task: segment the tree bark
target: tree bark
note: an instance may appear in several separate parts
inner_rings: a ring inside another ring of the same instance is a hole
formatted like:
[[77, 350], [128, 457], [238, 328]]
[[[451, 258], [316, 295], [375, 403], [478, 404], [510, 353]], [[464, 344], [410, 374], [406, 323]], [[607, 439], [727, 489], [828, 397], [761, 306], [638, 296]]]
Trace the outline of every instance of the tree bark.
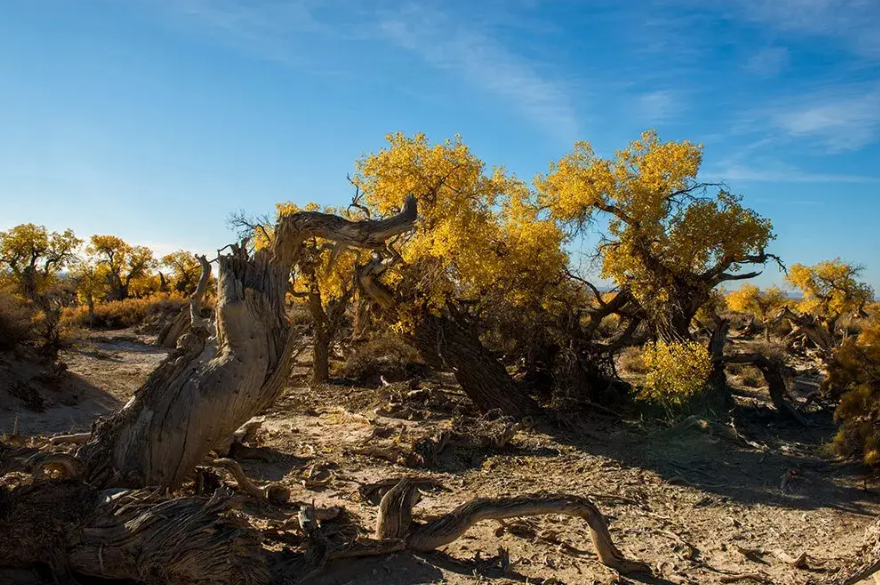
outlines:
[[224, 443], [236, 429], [276, 398], [289, 377], [292, 354], [301, 341], [285, 316], [285, 299], [292, 267], [298, 260], [304, 240], [318, 236], [356, 246], [376, 248], [387, 238], [410, 230], [416, 218], [416, 201], [410, 197], [401, 213], [385, 220], [350, 222], [336, 216], [315, 212], [303, 212], [279, 219], [273, 248], [261, 250], [250, 258], [245, 247], [233, 246], [232, 253], [219, 257], [216, 335], [200, 324], [178, 341], [177, 348], [120, 411], [97, 423], [91, 440], [79, 448], [77, 455], [86, 463], [88, 480], [95, 485], [129, 487], [156, 486], [176, 489], [213, 448]]
[[730, 325], [729, 320], [715, 316], [715, 328], [712, 332], [708, 347], [709, 354], [713, 361], [712, 370], [707, 384], [708, 388], [707, 396], [712, 408], [725, 411], [729, 410], [736, 405], [727, 383], [724, 360], [724, 350]]
[[73, 574], [160, 584], [183, 583], [205, 584], [230, 583], [269, 584], [270, 578], [267, 557], [261, 548], [259, 535], [230, 511], [234, 503], [228, 490], [220, 490], [211, 497], [190, 497], [165, 500], [154, 490], [100, 490], [75, 480], [41, 481], [12, 490], [0, 485], [0, 515], [4, 528], [0, 532], [0, 567], [26, 569], [38, 564], [47, 565], [58, 582], [67, 582]]
[[427, 363], [435, 367], [445, 367], [450, 369], [463, 390], [482, 413], [499, 408], [504, 414], [519, 418], [535, 414], [541, 409], [524, 391], [517, 386], [502, 363], [485, 348], [476, 333], [468, 330], [448, 317], [425, 314], [408, 337]]
[[316, 384], [326, 382], [329, 378], [329, 359], [331, 336], [329, 320], [322, 304], [320, 293], [309, 292], [308, 301], [314, 323], [313, 330], [313, 359], [312, 382]]

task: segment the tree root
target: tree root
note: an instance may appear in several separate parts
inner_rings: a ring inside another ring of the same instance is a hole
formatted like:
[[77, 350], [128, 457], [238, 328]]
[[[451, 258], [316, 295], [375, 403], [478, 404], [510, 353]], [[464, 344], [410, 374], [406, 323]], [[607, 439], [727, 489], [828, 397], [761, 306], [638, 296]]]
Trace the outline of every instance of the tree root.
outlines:
[[159, 585], [228, 583], [267, 584], [271, 581], [267, 562], [261, 550], [259, 536], [241, 518], [229, 513], [234, 503], [229, 490], [219, 489], [211, 498], [193, 497], [165, 499], [158, 490], [99, 490], [78, 480], [39, 481], [10, 490], [0, 484], [0, 516], [4, 519], [0, 533], [0, 567], [27, 568], [39, 563], [48, 566], [58, 581], [65, 582], [73, 573], [110, 579], [122, 579]]
[[385, 495], [380, 506], [380, 515], [377, 527], [377, 536], [383, 539], [404, 538], [408, 549], [416, 551], [427, 552], [453, 542], [479, 521], [490, 519], [502, 519], [534, 515], [557, 514], [580, 517], [587, 521], [594, 546], [601, 562], [605, 565], [622, 573], [650, 572], [649, 566], [640, 562], [627, 560], [613, 543], [604, 516], [588, 499], [569, 495], [532, 495], [516, 498], [476, 499], [461, 506], [440, 518], [412, 528], [412, 509], [418, 500], [418, 488], [405, 478]]
[[49, 441], [52, 445], [65, 444], [77, 444], [77, 445], [85, 443], [91, 436], [91, 432], [86, 432], [84, 433], [77, 433], [73, 434], [57, 435], [50, 438]]
[[265, 500], [276, 503], [285, 503], [289, 501], [290, 495], [289, 489], [276, 483], [271, 483], [263, 487], [259, 487], [248, 478], [241, 467], [239, 463], [232, 459], [226, 458], [219, 458], [212, 461], [212, 465], [225, 468], [232, 474], [238, 485], [238, 489], [259, 500]]

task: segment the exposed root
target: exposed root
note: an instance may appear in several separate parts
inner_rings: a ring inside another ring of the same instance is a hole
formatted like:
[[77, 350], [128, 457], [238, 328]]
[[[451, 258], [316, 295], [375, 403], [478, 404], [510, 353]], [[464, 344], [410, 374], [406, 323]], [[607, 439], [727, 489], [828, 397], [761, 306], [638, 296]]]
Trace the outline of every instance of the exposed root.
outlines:
[[[357, 496], [360, 500], [378, 504], [386, 493], [400, 482], [402, 478], [390, 478], [371, 483], [360, 485], [357, 492]], [[407, 481], [423, 490], [427, 488], [444, 490], [446, 489], [438, 480], [428, 477], [409, 477]]]
[[289, 489], [278, 484], [272, 483], [260, 488], [248, 478], [242, 469], [239, 463], [232, 459], [226, 458], [220, 458], [212, 461], [212, 465], [225, 468], [232, 474], [238, 485], [238, 489], [259, 500], [267, 500], [276, 503], [285, 503], [289, 500], [290, 494]]
[[100, 491], [80, 481], [40, 481], [10, 490], [0, 485], [0, 506], [5, 526], [0, 532], [0, 567], [27, 568], [37, 563], [47, 565], [60, 582], [66, 582], [72, 573], [111, 579], [131, 580], [159, 585], [229, 583], [256, 585], [269, 584], [270, 577], [257, 533], [250, 529], [245, 521], [230, 512], [234, 502], [228, 490], [219, 490], [210, 498], [191, 497], [164, 499], [158, 490], [133, 490], [117, 489]]
[[82, 478], [85, 474], [86, 470], [84, 462], [71, 454], [48, 452], [38, 452], [28, 459], [26, 467], [31, 470], [36, 480], [45, 477], [47, 468], [53, 467], [62, 469], [65, 472], [68, 479], [77, 479]]
[[89, 440], [91, 436], [90, 431], [85, 433], [80, 433], [61, 435], [57, 435], [49, 439], [49, 441], [52, 445], [65, 444], [82, 444]]
[[[484, 416], [478, 419], [465, 418], [452, 420], [452, 429], [444, 429], [432, 436], [423, 436], [412, 442], [408, 448], [401, 444], [402, 436], [378, 445], [368, 444], [350, 451], [353, 453], [383, 459], [399, 465], [414, 468], [432, 468], [438, 466], [440, 454], [450, 447], [500, 450], [509, 446], [518, 431], [523, 427], [508, 417], [493, 419]], [[368, 441], [372, 439], [378, 433], [374, 433]]]
[[516, 498], [476, 499], [459, 507], [440, 518], [411, 529], [412, 509], [418, 500], [418, 488], [405, 478], [384, 496], [381, 503], [377, 534], [381, 538], [405, 538], [407, 549], [426, 552], [453, 542], [479, 521], [490, 519], [502, 519], [536, 515], [557, 514], [581, 517], [588, 522], [593, 543], [601, 562], [605, 565], [622, 573], [650, 572], [650, 568], [644, 563], [627, 560], [613, 543], [603, 515], [588, 499], [570, 495], [534, 495]]

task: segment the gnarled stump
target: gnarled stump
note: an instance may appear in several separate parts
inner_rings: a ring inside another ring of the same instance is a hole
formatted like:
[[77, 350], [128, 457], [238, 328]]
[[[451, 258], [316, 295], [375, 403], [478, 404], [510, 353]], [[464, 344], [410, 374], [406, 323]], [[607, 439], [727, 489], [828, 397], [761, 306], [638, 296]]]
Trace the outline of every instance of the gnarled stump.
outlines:
[[99, 490], [75, 480], [42, 481], [12, 490], [0, 485], [0, 568], [28, 568], [38, 564], [47, 565], [59, 582], [65, 582], [72, 573], [152, 583], [235, 583], [259, 585], [270, 582], [267, 559], [261, 548], [258, 534], [230, 511], [234, 503], [227, 490], [219, 490], [210, 498], [192, 497], [163, 500], [156, 490]]
[[89, 481], [97, 485], [133, 487], [154, 486], [177, 488], [213, 448], [227, 441], [234, 431], [276, 398], [288, 378], [294, 349], [300, 342], [298, 334], [291, 329], [284, 310], [290, 275], [307, 238], [319, 237], [369, 249], [384, 245], [385, 240], [410, 229], [416, 218], [416, 201], [409, 197], [402, 212], [388, 219], [351, 222], [333, 215], [315, 212], [302, 212], [281, 218], [276, 226], [273, 247], [249, 256], [245, 247], [233, 246], [230, 254], [220, 256], [216, 313], [216, 336], [212, 336], [196, 314], [192, 312], [193, 329], [179, 340], [177, 350], [156, 370], [123, 409], [98, 423], [92, 438], [76, 452], [86, 463]]

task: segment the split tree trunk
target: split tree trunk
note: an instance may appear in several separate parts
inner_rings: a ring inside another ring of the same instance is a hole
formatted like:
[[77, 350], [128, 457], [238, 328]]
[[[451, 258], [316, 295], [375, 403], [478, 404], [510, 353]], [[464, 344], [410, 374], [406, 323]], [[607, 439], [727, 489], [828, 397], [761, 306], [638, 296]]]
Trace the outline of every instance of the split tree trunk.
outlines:
[[315, 212], [303, 212], [282, 218], [276, 226], [274, 248], [261, 250], [250, 258], [245, 247], [233, 247], [233, 253], [219, 257], [218, 295], [216, 311], [216, 335], [211, 335], [205, 326], [196, 327], [180, 339], [175, 350], [120, 411], [98, 423], [91, 438], [76, 454], [85, 461], [89, 482], [102, 486], [142, 487], [147, 486], [178, 488], [211, 450], [227, 441], [236, 429], [276, 398], [288, 379], [293, 351], [300, 342], [299, 335], [291, 328], [285, 314], [285, 297], [292, 268], [298, 259], [305, 239], [318, 237], [368, 249], [383, 246], [386, 239], [410, 230], [417, 216], [415, 198], [408, 198], [402, 213], [388, 219], [351, 222], [337, 216]]

